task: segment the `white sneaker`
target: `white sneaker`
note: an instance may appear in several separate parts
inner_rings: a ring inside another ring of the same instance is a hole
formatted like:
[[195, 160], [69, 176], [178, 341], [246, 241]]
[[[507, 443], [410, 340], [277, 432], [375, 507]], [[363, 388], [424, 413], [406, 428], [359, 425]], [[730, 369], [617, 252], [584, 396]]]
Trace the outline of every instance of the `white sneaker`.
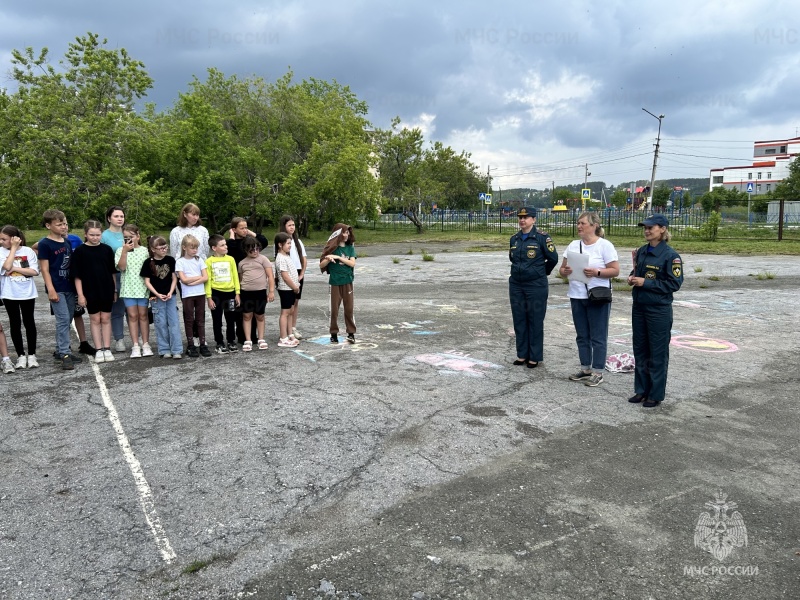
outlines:
[[135, 344], [132, 348], [130, 356], [130, 358], [138, 358], [142, 357], [142, 353], [140, 348], [138, 344]]
[[153, 352], [149, 344], [150, 343], [144, 343], [143, 345], [142, 343], [141, 354], [144, 358], [145, 357], [153, 356]]
[[15, 367], [17, 369], [26, 369], [27, 367], [27, 359], [25, 355], [23, 354], [18, 357], [18, 360]]
[[29, 369], [32, 368], [38, 368], [39, 364], [37, 360], [35, 355], [30, 355], [28, 356], [27, 357], [27, 366]]
[[125, 343], [123, 339], [121, 339], [116, 341], [115, 346], [115, 351], [118, 352], [125, 352], [127, 349]]
[[298, 332], [296, 328], [292, 328], [292, 333], [295, 338], [299, 340], [303, 338], [303, 336]]
[[113, 354], [111, 350], [110, 349], [106, 349], [101, 352], [103, 353], [105, 362], [113, 362], [115, 359]]
[[4, 374], [8, 374], [16, 372], [15, 371], [15, 369], [10, 359], [5, 359], [3, 360], [2, 361], [2, 369]]
[[97, 350], [94, 356], [94, 359], [95, 363], [101, 363], [105, 362], [105, 353], [101, 350]]

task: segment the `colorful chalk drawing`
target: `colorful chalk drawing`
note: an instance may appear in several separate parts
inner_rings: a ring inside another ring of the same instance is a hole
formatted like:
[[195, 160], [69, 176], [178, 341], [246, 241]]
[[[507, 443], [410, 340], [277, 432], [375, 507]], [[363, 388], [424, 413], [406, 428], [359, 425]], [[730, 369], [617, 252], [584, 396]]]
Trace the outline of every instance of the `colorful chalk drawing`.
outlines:
[[302, 349], [296, 348], [292, 351], [299, 356], [313, 362], [317, 362], [317, 359], [327, 354], [338, 352], [356, 352], [378, 348], [378, 345], [372, 342], [358, 341], [353, 345], [345, 341], [335, 344], [330, 342], [329, 336], [321, 336], [314, 338], [309, 338], [306, 341], [316, 345], [330, 348], [318, 353], [313, 353], [312, 348], [304, 344]]
[[671, 338], [671, 344], [677, 347], [712, 353], [725, 353], [738, 351], [738, 347], [734, 344], [727, 341], [714, 339], [702, 336], [690, 335], [678, 335]]
[[435, 321], [427, 320], [423, 321], [407, 322], [402, 322], [394, 324], [378, 324], [374, 326], [378, 329], [387, 330], [391, 331], [396, 330], [408, 330], [413, 335], [438, 335], [440, 332], [428, 330], [422, 326], [431, 324]]
[[473, 377], [484, 377], [487, 371], [493, 369], [502, 369], [502, 366], [483, 360], [472, 358], [467, 354], [453, 350], [447, 352], [424, 354], [418, 355], [414, 358], [419, 362], [439, 368], [439, 373], [443, 375], [462, 374]]

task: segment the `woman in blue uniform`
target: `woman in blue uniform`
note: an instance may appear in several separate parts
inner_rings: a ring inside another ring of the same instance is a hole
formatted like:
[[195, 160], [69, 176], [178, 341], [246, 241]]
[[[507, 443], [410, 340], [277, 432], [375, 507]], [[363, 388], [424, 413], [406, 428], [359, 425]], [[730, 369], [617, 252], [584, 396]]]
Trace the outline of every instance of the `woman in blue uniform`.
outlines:
[[674, 292], [680, 289], [683, 281], [683, 267], [680, 255], [666, 243], [671, 239], [668, 220], [662, 214], [654, 214], [638, 224], [644, 228], [644, 238], [648, 243], [637, 250], [634, 259], [634, 267], [626, 282], [633, 287], [632, 330], [633, 349], [635, 361], [635, 394], [628, 401], [632, 403], [641, 403], [648, 408], [654, 407], [664, 400], [669, 358], [669, 348], [673, 318], [672, 304]]
[[509, 280], [509, 294], [516, 339], [517, 358], [512, 364], [535, 368], [543, 359], [543, 324], [546, 314], [549, 283], [547, 277], [558, 262], [558, 256], [551, 238], [546, 233], [538, 231], [535, 226], [535, 210], [524, 206], [518, 212], [518, 217], [520, 230], [510, 238], [509, 258], [511, 262], [511, 272]]

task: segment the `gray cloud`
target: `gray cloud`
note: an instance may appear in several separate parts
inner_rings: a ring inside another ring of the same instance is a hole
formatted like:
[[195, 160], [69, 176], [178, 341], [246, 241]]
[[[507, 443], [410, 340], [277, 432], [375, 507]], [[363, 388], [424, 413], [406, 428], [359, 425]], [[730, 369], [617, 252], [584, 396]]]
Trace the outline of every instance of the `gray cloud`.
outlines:
[[[409, 1], [404, 3], [324, 2], [154, 2], [147, 0], [136, 3], [60, 2], [48, 1], [10, 6], [0, 12], [0, 57], [9, 58], [11, 48], [49, 46], [54, 59], [62, 55], [69, 41], [92, 30], [145, 63], [156, 84], [147, 98], [163, 110], [171, 105], [195, 75], [202, 79], [210, 66], [240, 76], [256, 75], [272, 81], [291, 67], [298, 79], [313, 77], [344, 83], [369, 104], [372, 123], [385, 128], [394, 115], [415, 123], [423, 113], [435, 116], [433, 137], [447, 142], [456, 131], [480, 130], [485, 149], [465, 148], [481, 163], [499, 149], [528, 157], [531, 164], [562, 159], [576, 153], [618, 147], [653, 137], [657, 125], [640, 107], [668, 115], [663, 124], [670, 135], [694, 138], [724, 135], [724, 131], [749, 132], [753, 139], [765, 138], [763, 132], [794, 126], [800, 73], [798, 28], [800, 5], [779, 2], [757, 8], [713, 0], [701, 5], [691, 0], [642, 4], [620, 0], [600, 4], [580, 1], [528, 6], [505, 2], [486, 3]], [[536, 154], [546, 142], [547, 154]]]

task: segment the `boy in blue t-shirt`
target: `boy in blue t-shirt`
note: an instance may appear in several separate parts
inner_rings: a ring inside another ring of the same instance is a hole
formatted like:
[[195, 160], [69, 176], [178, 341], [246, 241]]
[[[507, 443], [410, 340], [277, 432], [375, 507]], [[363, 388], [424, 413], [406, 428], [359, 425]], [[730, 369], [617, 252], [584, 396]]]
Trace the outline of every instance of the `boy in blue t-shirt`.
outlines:
[[72, 354], [70, 347], [70, 326], [75, 311], [76, 293], [70, 274], [71, 244], [66, 238], [68, 234], [68, 226], [65, 214], [60, 210], [50, 209], [43, 213], [43, 224], [49, 234], [38, 243], [38, 258], [47, 293], [56, 322], [56, 351], [63, 370], [74, 370], [74, 363], [81, 362], [80, 358]]

